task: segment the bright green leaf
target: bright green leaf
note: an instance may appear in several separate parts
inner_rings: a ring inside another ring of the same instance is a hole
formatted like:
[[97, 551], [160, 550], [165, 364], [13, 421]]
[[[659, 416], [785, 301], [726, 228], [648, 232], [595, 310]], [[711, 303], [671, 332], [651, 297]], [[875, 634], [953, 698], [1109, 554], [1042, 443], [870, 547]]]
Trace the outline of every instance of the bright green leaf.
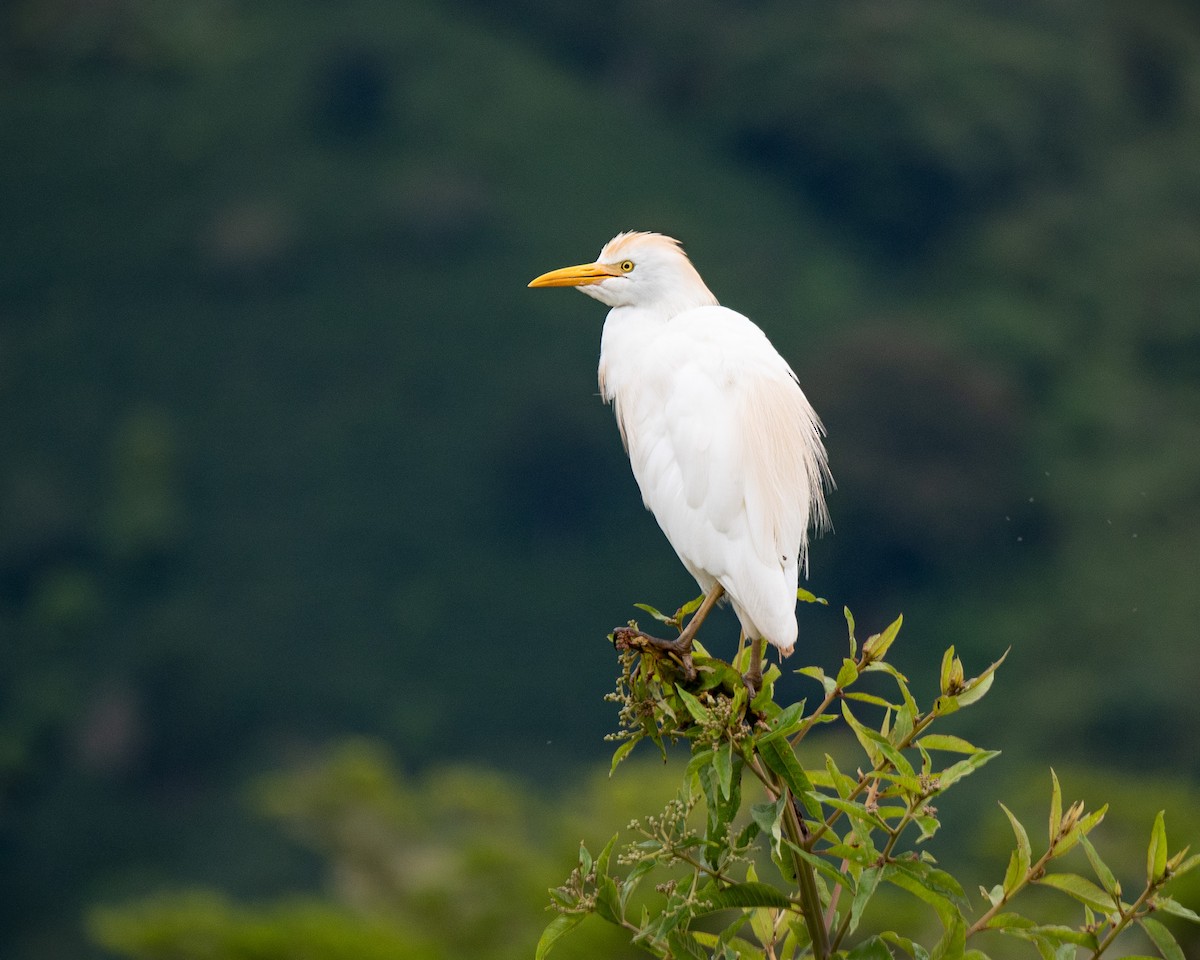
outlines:
[[844, 659], [843, 663], [837, 674], [835, 682], [835, 686], [840, 689], [844, 689], [854, 683], [858, 678], [859, 674], [857, 666], [854, 660], [848, 659]]
[[1059, 889], [1089, 907], [1106, 916], [1114, 912], [1115, 908], [1112, 900], [1103, 889], [1081, 876], [1067, 873], [1046, 874], [1035, 882], [1039, 884]]
[[1058, 837], [1062, 822], [1062, 809], [1061, 788], [1056, 774], [1052, 767], [1051, 771], [1052, 781], [1052, 793], [1049, 820], [1049, 843], [1053, 845]]
[[871, 660], [880, 660], [886, 655], [890, 647], [894, 642], [903, 623], [903, 616], [901, 613], [885, 630], [869, 639], [864, 646], [864, 652], [869, 655]]
[[675, 688], [688, 711], [696, 722], [703, 724], [712, 722], [712, 716], [709, 710], [699, 702], [699, 700], [686, 690], [678, 685]]
[[827, 694], [832, 693], [836, 688], [836, 683], [834, 679], [826, 676], [821, 668], [813, 666], [814, 667], [805, 667], [795, 671], [798, 673], [816, 680], [821, 683]]
[[1026, 830], [1016, 817], [1002, 802], [1000, 806], [1008, 817], [1017, 841], [1017, 848], [1014, 852], [1014, 858], [1011, 862], [1004, 881], [1004, 892], [1010, 894], [1023, 882], [1029, 870], [1031, 863], [1031, 847]]
[[622, 742], [614, 752], [610, 768], [610, 776], [614, 773], [617, 767], [629, 754], [634, 748], [641, 736], [637, 736]]
[[849, 709], [849, 705], [843, 700], [841, 707], [842, 716], [855, 734], [859, 742], [873, 764], [877, 764], [881, 753], [880, 745], [877, 741], [868, 736], [866, 728], [857, 720]]
[[729, 800], [731, 793], [733, 774], [732, 741], [725, 740], [716, 748], [713, 759], [713, 767], [716, 772], [722, 797]]
[[797, 588], [797, 599], [802, 602], [815, 603], [823, 605], [828, 605], [827, 599], [818, 597], [809, 591], [803, 588]]
[[940, 670], [940, 684], [939, 689], [944, 694], [948, 694], [950, 690], [953, 665], [955, 658], [955, 647], [952, 645], [944, 652]]
[[1120, 893], [1120, 886], [1111, 870], [1101, 858], [1091, 843], [1085, 836], [1081, 836], [1079, 841], [1083, 847], [1091, 865], [1106, 892], [1119, 899]]
[[672, 618], [662, 613], [651, 605], [640, 603], [634, 603], [635, 607], [649, 614], [656, 620], [665, 624], [674, 624], [677, 622]]
[[702, 594], [680, 607], [675, 616], [677, 621], [682, 621], [683, 618], [695, 612], [703, 603], [706, 598], [704, 594]]
[[936, 750], [969, 754], [980, 752], [978, 748], [960, 737], [940, 734], [932, 734], [923, 737], [916, 741], [917, 745], [928, 750]]
[[1165, 830], [1164, 811], [1160, 810], [1155, 819], [1147, 854], [1147, 883], [1153, 884], [1159, 881], [1164, 875], [1168, 854]]
[[857, 691], [844, 693], [845, 698], [852, 699], [868, 703], [891, 710], [899, 710], [901, 706], [892, 703], [883, 698], [876, 695]]

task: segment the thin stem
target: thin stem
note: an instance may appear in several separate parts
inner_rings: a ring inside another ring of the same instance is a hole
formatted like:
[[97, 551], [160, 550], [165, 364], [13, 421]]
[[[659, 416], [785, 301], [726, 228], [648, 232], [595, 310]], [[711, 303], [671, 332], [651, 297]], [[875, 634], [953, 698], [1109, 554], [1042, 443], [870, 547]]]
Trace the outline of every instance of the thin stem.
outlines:
[[[883, 756], [868, 773], [862, 775], [855, 787], [845, 799], [853, 801], [876, 780], [877, 775], [891, 766], [890, 760]], [[936, 718], [932, 712], [922, 717], [917, 719], [911, 732], [896, 746], [896, 750], [903, 750], [910, 746], [915, 738]], [[805, 849], [811, 850], [816, 842], [825, 834], [842, 815], [842, 810], [834, 810], [829, 817], [810, 834]]]
[[999, 901], [991, 906], [966, 932], [967, 939], [985, 928], [990, 921], [1018, 892], [1043, 873], [1046, 866], [1055, 856], [1057, 846], [1057, 842], [1050, 846], [1044, 854], [1027, 871], [1025, 877], [1018, 882], [1011, 891], [1003, 893]]
[[1096, 960], [1103, 954], [1130, 922], [1138, 916], [1138, 911], [1153, 894], [1159, 885], [1151, 883], [1144, 890], [1127, 912], [1118, 904], [1119, 921], [1112, 926], [1089, 960]]

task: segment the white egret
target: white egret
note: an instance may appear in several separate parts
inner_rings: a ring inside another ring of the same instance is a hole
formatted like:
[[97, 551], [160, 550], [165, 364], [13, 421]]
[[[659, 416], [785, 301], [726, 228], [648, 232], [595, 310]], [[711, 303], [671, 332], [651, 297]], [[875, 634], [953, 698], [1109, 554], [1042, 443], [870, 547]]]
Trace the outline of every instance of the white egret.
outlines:
[[644, 639], [680, 655], [689, 672], [691, 643], [697, 628], [722, 594], [727, 595], [754, 650], [747, 680], [756, 687], [761, 680], [762, 639], [789, 655], [797, 639], [796, 605], [799, 571], [807, 566], [808, 530], [829, 524], [823, 488], [831, 482], [820, 422], [791, 369], [758, 327], [744, 315], [719, 305], [676, 240], [656, 233], [626, 232], [606, 243], [596, 262], [554, 270], [531, 280], [529, 287], [571, 286], [611, 307], [604, 324], [599, 361], [599, 392], [612, 407], [644, 502], [706, 598], [677, 640]]

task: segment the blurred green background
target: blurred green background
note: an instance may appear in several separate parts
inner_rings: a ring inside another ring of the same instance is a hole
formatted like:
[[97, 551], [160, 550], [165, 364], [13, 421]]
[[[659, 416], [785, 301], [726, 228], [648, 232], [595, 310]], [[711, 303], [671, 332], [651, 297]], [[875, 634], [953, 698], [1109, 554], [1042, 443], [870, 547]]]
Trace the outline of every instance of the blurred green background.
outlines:
[[[1140, 830], [1166, 802], [1180, 824], [1200, 801], [1200, 16], [1188, 0], [1103, 5], [1083, 0], [632, 2], [583, 7], [542, 0], [291, 1], [9, 0], [0, 10], [0, 955], [20, 960], [83, 956], [87, 908], [181, 886], [218, 888], [249, 899], [322, 889], [322, 862], [262, 822], [245, 786], [267, 770], [293, 769], [342, 737], [370, 737], [407, 778], [459, 765], [510, 784], [516, 808], [563, 805], [606, 764], [614, 656], [604, 636], [642, 601], [672, 609], [696, 591], [642, 504], [593, 378], [603, 309], [571, 292], [526, 290], [533, 275], [592, 257], [620, 229], [655, 229], [680, 237], [721, 302], [755, 318], [793, 365], [829, 430], [836, 532], [813, 545], [810, 587], [831, 605], [801, 609], [801, 662], [837, 663], [848, 604], [866, 633], [905, 613], [897, 660], [921, 686], [950, 642], [977, 669], [1014, 647], [994, 694], [956, 727], [1006, 752], [980, 779], [993, 794], [1044, 793], [1047, 766], [1074, 769], [1094, 805], [1120, 792]], [[572, 826], [529, 879], [535, 937], [542, 893], [574, 858]]]

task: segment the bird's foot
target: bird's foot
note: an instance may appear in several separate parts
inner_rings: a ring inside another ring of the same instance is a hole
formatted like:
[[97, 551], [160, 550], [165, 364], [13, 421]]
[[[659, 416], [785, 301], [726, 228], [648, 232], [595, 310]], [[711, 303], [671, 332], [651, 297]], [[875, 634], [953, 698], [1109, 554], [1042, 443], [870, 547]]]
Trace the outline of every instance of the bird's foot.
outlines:
[[643, 651], [648, 647], [673, 655], [678, 659], [684, 670], [687, 681], [695, 680], [696, 672], [692, 657], [692, 644], [690, 639], [665, 640], [645, 633], [633, 627], [625, 626], [615, 628], [612, 633], [615, 646], [619, 650], [634, 650]]
[[760, 665], [759, 671], [749, 670], [742, 676], [743, 683], [747, 687], [751, 701], [759, 693], [762, 688], [763, 679]]

